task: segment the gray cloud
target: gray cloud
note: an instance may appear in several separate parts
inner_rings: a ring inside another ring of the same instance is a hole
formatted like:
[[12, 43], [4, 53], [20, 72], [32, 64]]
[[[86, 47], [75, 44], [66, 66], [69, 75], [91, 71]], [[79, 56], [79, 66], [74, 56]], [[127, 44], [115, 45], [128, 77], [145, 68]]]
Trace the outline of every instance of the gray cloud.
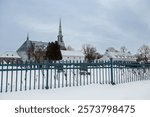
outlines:
[[[77, 49], [81, 49], [83, 43], [88, 43], [93, 44], [100, 52], [104, 52], [105, 48], [112, 46], [118, 48], [124, 45], [130, 50], [134, 52], [143, 44], [149, 44], [150, 20], [150, 15], [149, 0], [122, 0], [124, 1], [118, 0], [53, 0], [55, 1], [49, 0], [6, 0], [4, 1], [0, 1], [0, 12], [1, 16], [0, 21], [0, 35], [1, 41], [0, 46], [0, 50], [15, 50], [26, 40], [26, 35], [29, 31], [31, 40], [55, 41], [57, 37], [58, 31], [58, 26], [60, 16], [62, 20], [64, 39], [67, 45], [71, 45]], [[11, 41], [15, 43], [7, 43]]]

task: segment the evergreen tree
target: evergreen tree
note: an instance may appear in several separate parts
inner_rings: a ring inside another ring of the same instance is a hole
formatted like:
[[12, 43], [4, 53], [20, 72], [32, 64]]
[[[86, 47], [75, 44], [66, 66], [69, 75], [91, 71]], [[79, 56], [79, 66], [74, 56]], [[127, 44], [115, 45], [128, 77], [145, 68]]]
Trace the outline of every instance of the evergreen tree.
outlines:
[[56, 40], [54, 44], [54, 42], [48, 44], [46, 52], [46, 59], [51, 60], [61, 60], [62, 59], [62, 55], [60, 49], [60, 47], [57, 41]]
[[51, 43], [49, 41], [46, 51], [46, 59], [50, 60], [51, 56]]
[[57, 41], [56, 40], [54, 45], [55, 55], [55, 60], [61, 60], [62, 59], [62, 55], [60, 49], [60, 47]]

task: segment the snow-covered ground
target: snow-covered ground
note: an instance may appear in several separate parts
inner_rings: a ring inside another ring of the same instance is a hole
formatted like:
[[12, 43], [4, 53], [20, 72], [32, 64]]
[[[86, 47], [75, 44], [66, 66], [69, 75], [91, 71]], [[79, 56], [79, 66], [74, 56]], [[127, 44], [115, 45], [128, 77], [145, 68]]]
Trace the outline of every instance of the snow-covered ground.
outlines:
[[60, 88], [45, 90], [34, 90], [28, 91], [30, 90], [24, 91], [12, 92], [4, 93], [6, 92], [0, 93], [0, 99], [3, 100], [8, 100], [6, 99], [13, 100], [24, 100], [22, 99], [29, 100], [150, 100], [150, 80], [146, 80], [144, 81], [139, 81], [128, 83], [115, 85], [111, 85], [105, 84], [106, 85], [95, 84], [84, 86], [80, 86]]

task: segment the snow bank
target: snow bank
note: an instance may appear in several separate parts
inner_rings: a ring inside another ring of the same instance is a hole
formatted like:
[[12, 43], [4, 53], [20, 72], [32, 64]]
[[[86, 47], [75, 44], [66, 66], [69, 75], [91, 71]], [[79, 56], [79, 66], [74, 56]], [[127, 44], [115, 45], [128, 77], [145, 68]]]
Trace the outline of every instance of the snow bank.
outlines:
[[115, 85], [114, 86], [110, 85], [106, 85], [94, 84], [85, 86], [73, 87], [59, 88], [55, 89], [43, 90], [37, 90], [12, 92], [4, 93], [6, 92], [0, 93], [0, 99], [3, 100], [26, 100], [149, 100], [150, 98], [150, 80], [145, 80], [147, 81], [141, 81], [123, 84]]

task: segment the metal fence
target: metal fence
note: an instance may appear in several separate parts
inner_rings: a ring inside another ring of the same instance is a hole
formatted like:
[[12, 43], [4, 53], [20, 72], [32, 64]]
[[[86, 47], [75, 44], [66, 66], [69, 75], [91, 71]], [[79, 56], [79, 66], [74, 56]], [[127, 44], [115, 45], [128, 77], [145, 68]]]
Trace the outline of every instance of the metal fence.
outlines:
[[80, 61], [59, 61], [55, 62], [53, 61], [41, 63], [25, 62], [27, 63], [12, 63], [8, 64], [1, 62], [0, 65], [0, 92], [6, 92], [19, 91], [37, 89], [48, 89], [66, 87], [76, 86], [80, 86], [92, 84], [111, 84], [113, 85], [123, 83], [131, 82], [141, 80], [146, 80], [150, 79], [150, 63], [142, 63], [122, 61], [113, 61], [112, 59], [109, 61], [96, 61], [92, 62]]

